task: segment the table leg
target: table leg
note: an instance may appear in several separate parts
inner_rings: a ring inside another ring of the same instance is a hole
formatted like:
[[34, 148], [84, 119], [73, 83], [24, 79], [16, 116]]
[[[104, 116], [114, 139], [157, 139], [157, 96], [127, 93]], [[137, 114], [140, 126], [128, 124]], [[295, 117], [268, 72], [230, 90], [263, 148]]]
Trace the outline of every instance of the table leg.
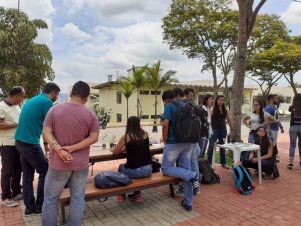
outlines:
[[215, 161], [215, 155], [217, 146], [215, 142], [213, 150], [212, 159], [211, 165], [212, 169], [214, 169]]
[[261, 152], [259, 148], [257, 151], [258, 162], [258, 166], [259, 180], [259, 184], [262, 184], [262, 172], [261, 157]]
[[239, 160], [240, 162], [241, 150], [239, 148], [234, 148], [233, 151], [233, 155], [234, 167]]
[[90, 164], [91, 168], [91, 176], [93, 176], [93, 171], [94, 167], [93, 169], [95, 162], [91, 162]]
[[61, 205], [61, 223], [60, 221], [61, 225], [67, 224], [66, 223], [65, 208], [65, 203], [62, 202]]

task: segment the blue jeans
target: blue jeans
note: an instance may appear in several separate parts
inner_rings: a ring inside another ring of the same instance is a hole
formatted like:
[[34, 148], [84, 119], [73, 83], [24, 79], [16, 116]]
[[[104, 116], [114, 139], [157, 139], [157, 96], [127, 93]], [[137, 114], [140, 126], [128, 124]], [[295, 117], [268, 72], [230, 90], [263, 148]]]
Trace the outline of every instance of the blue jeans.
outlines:
[[207, 148], [208, 142], [208, 138], [204, 137], [201, 137], [198, 143], [200, 148], [200, 158], [204, 158], [205, 153]]
[[[37, 209], [40, 210], [42, 209], [44, 194], [44, 184], [45, 178], [48, 168], [48, 163], [45, 155], [40, 145], [29, 144], [21, 141], [16, 141], [16, 147], [20, 155], [20, 158], [23, 171], [23, 197], [26, 208], [33, 210]], [[37, 197], [35, 201], [33, 185], [35, 170], [39, 174], [37, 190]]]
[[[163, 155], [162, 163], [161, 167], [163, 175], [165, 175], [180, 178], [183, 180], [184, 192], [184, 203], [189, 206], [192, 206], [193, 200], [193, 189], [192, 184], [190, 180], [196, 177], [198, 173], [191, 171], [191, 161], [192, 151], [195, 145], [196, 144], [184, 143], [179, 143], [175, 144], [166, 144], [164, 148]], [[178, 160], [180, 167], [175, 167], [176, 160]]]
[[[141, 178], [150, 177], [152, 173], [152, 166], [151, 164], [140, 167], [135, 169], [127, 168], [123, 165], [125, 164], [121, 164], [120, 166], [119, 164], [118, 172], [121, 172], [128, 176], [130, 178]], [[135, 195], [140, 194], [140, 191], [135, 191], [134, 193]]]
[[67, 171], [59, 170], [49, 169], [46, 176], [45, 183], [45, 192], [44, 202], [42, 210], [42, 226], [57, 226], [57, 215], [58, 217], [57, 208], [58, 200], [67, 182], [70, 189], [70, 206], [67, 219], [66, 226], [78, 226], [82, 225], [82, 221], [84, 212], [85, 202], [84, 198], [85, 194], [85, 187], [88, 175], [89, 168], [84, 169], [76, 171], [66, 170]]
[[[208, 150], [208, 160], [209, 164], [213, 164], [212, 163], [213, 150], [215, 142], [218, 140], [219, 143], [224, 144], [224, 141], [227, 135], [227, 129], [214, 129], [213, 127], [212, 132], [213, 132], [210, 138], [210, 140]], [[221, 148], [220, 149], [220, 161], [221, 165], [226, 165], [225, 149]]]
[[300, 163], [301, 161], [301, 126], [299, 125], [294, 125], [290, 127], [289, 132], [290, 140], [289, 157], [290, 160], [294, 160], [295, 151], [297, 139], [298, 137], [298, 143], [299, 153]]
[[[251, 130], [249, 133], [248, 139], [248, 143], [254, 143], [255, 139], [256, 139], [257, 135], [255, 130]], [[247, 160], [249, 159], [250, 151], [244, 151], [246, 152], [241, 152], [241, 155], [240, 160], [242, 161]]]

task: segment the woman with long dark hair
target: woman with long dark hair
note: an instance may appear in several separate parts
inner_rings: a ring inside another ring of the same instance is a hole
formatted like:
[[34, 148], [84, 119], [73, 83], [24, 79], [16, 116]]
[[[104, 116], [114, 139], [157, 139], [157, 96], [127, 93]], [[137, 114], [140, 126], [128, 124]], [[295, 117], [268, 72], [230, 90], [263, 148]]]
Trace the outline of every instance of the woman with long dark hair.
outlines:
[[[262, 172], [263, 172], [268, 176], [270, 176], [273, 180], [273, 174], [274, 160], [272, 157], [272, 143], [267, 134], [266, 130], [264, 126], [259, 126], [256, 130], [256, 137], [254, 141], [254, 143], [260, 145], [261, 159]], [[253, 152], [251, 152], [251, 153], [248, 160], [246, 160], [242, 161], [242, 165], [247, 168], [252, 168], [258, 170], [258, 163], [257, 153]]]
[[[117, 145], [113, 151], [113, 155], [118, 155], [125, 149], [127, 153], [127, 160], [125, 164], [120, 164], [118, 171], [124, 173], [130, 178], [139, 178], [150, 177], [152, 173], [151, 157], [151, 153], [149, 147], [149, 138], [147, 133], [141, 127], [139, 118], [135, 116], [130, 116], [127, 121], [126, 132], [120, 139]], [[141, 202], [142, 200], [140, 191], [136, 191], [133, 193], [128, 195], [128, 198], [137, 202]], [[124, 201], [125, 197], [125, 193], [117, 196], [117, 200], [120, 202]]]
[[[233, 132], [232, 122], [230, 118], [230, 114], [228, 110], [226, 108], [224, 104], [224, 96], [219, 94], [215, 100], [213, 109], [210, 110], [211, 114], [211, 122], [212, 134], [210, 138], [209, 146], [208, 151], [208, 160], [210, 164], [212, 163], [212, 159], [214, 144], [218, 139], [219, 144], [223, 144], [227, 135], [226, 120], [230, 128], [231, 132]], [[220, 148], [220, 162], [222, 167], [225, 168], [229, 169], [229, 168], [226, 164], [225, 150], [222, 148]]]
[[[256, 130], [260, 125], [264, 125], [267, 126], [268, 124], [276, 122], [275, 118], [268, 113], [263, 110], [263, 104], [258, 100], [254, 100], [253, 103], [253, 111], [248, 113], [243, 119], [243, 123], [250, 129], [248, 140], [248, 143], [254, 143], [254, 141], [256, 137]], [[245, 160], [248, 159], [249, 152], [242, 152], [241, 156], [241, 160]]]
[[299, 158], [299, 165], [301, 165], [301, 94], [299, 93], [294, 96], [292, 105], [290, 106], [289, 110], [291, 113], [290, 127], [289, 132], [290, 140], [289, 159], [288, 169], [292, 169], [293, 168], [293, 164], [295, 152], [297, 138], [298, 138]]

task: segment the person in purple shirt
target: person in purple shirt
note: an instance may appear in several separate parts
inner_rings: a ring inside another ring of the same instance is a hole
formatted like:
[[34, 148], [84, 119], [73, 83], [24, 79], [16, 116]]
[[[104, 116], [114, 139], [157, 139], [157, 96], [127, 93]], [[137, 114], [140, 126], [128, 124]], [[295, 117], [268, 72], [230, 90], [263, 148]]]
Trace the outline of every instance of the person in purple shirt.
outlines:
[[85, 193], [85, 187], [88, 175], [89, 165], [89, 155], [90, 145], [98, 141], [99, 131], [98, 121], [94, 112], [84, 106], [90, 94], [90, 88], [87, 83], [80, 81], [74, 84], [71, 93], [71, 100], [67, 103], [57, 105], [50, 109], [44, 122], [43, 133], [43, 138], [47, 141], [51, 148], [51, 154], [49, 162], [49, 168], [45, 179], [44, 194], [44, 201], [42, 209], [42, 226], [57, 226], [57, 206], [58, 200], [67, 182], [70, 189], [71, 201], [66, 225], [75, 226], [81, 225], [82, 221], [85, 203], [84, 197]]

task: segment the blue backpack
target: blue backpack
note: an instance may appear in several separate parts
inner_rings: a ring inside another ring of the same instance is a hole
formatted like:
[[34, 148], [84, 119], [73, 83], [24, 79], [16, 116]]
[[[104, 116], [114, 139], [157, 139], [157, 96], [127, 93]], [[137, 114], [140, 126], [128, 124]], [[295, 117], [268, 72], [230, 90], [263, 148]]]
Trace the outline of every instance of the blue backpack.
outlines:
[[250, 174], [247, 169], [240, 165], [238, 165], [233, 168], [232, 178], [233, 177], [235, 183], [235, 187], [237, 191], [241, 194], [247, 195], [253, 193], [255, 190], [255, 185], [252, 180], [250, 176]]
[[119, 172], [111, 171], [104, 171], [97, 173], [94, 179], [95, 186], [98, 188], [111, 188], [120, 186], [124, 186], [128, 185], [133, 182], [132, 181], [128, 176], [123, 173]]

